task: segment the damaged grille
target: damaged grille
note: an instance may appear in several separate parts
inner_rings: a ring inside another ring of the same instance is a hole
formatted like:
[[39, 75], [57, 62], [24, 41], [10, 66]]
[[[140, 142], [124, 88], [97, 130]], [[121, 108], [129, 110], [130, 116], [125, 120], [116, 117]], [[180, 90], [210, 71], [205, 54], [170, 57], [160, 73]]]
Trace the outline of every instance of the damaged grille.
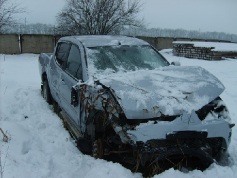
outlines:
[[203, 149], [203, 150], [207, 149], [213, 157], [217, 156], [218, 152], [222, 149], [222, 147], [224, 140], [223, 138], [217, 137], [218, 138], [214, 138], [194, 139], [184, 139], [164, 140], [150, 140], [145, 143], [141, 142], [137, 142], [138, 149], [142, 152], [164, 154], [169, 151], [177, 148], [180, 149], [184, 148], [195, 149]]

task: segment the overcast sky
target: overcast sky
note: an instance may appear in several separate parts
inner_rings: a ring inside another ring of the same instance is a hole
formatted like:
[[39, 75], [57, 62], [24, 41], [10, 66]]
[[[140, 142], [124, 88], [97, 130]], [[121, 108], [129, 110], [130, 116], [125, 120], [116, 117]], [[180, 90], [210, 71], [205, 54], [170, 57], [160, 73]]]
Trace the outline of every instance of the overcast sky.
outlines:
[[[143, 18], [145, 23], [148, 28], [169, 28], [173, 29], [180, 28], [188, 30], [197, 30], [202, 32], [209, 31], [225, 32], [228, 33], [237, 34], [237, 0], [142, 0], [142, 9], [140, 14], [140, 18]], [[66, 0], [12, 0], [18, 2], [21, 6], [26, 8], [27, 13], [26, 13], [20, 17], [23, 24], [26, 18], [26, 23], [39, 23], [56, 24], [55, 15], [64, 7]]]

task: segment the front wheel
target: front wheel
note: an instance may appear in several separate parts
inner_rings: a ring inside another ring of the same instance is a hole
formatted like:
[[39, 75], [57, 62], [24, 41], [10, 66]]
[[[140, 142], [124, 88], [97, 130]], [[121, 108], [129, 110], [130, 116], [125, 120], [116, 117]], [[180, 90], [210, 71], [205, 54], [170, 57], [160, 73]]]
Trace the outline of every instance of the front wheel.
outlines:
[[48, 86], [48, 81], [46, 80], [44, 80], [43, 83], [42, 95], [46, 102], [50, 104], [52, 104], [52, 97], [50, 91], [49, 84]]

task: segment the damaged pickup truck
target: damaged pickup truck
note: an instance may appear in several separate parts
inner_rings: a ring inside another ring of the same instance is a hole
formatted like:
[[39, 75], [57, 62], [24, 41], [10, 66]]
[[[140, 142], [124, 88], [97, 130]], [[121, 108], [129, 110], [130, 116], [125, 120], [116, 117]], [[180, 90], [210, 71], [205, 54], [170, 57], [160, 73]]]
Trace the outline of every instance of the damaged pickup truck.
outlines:
[[223, 84], [214, 76], [204, 69], [199, 67], [173, 66], [158, 52], [146, 42], [135, 38], [120, 36], [73, 36], [60, 38], [53, 54], [42, 53], [39, 57], [39, 68], [42, 81], [41, 87], [43, 96], [48, 103], [53, 105], [54, 111], [60, 115], [72, 135], [75, 139], [80, 150], [84, 153], [90, 154], [97, 158], [111, 158], [131, 168], [135, 171], [149, 170], [155, 173], [171, 167], [177, 168], [184, 167], [195, 169], [204, 169], [219, 158], [226, 151], [230, 143], [233, 124], [230, 119], [228, 111], [223, 101], [219, 96], [224, 90]]

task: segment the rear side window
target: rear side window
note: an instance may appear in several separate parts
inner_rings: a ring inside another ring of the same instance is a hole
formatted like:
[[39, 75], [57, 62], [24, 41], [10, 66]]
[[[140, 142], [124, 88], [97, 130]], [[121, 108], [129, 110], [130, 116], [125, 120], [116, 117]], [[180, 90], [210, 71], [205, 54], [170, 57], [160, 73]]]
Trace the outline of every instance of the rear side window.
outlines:
[[74, 45], [72, 45], [69, 53], [66, 67], [66, 71], [76, 78], [78, 79], [82, 79], [82, 70], [81, 57], [79, 49]]
[[65, 68], [66, 63], [68, 56], [70, 48], [71, 45], [68, 43], [59, 43], [58, 47], [57, 48], [56, 55], [56, 59], [59, 64], [62, 68]]

